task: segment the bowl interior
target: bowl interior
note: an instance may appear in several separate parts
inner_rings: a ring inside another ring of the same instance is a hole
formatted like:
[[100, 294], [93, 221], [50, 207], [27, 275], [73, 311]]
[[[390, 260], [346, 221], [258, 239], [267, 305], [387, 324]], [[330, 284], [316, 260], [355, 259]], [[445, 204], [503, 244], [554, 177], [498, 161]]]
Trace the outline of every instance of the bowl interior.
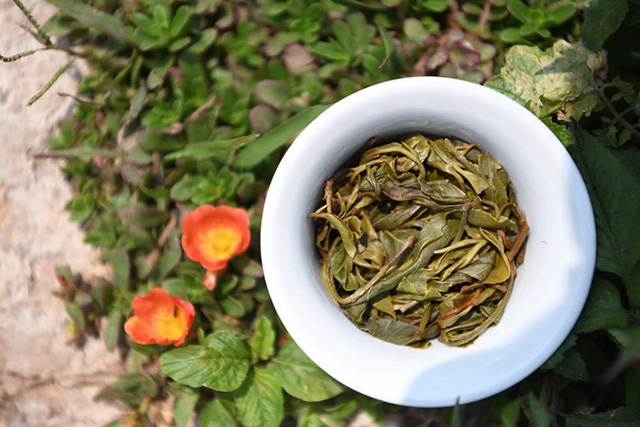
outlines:
[[[500, 94], [484, 87], [451, 79], [421, 77], [403, 79], [380, 84], [358, 92], [329, 108], [303, 131], [286, 154], [275, 175], [268, 193], [262, 224], [262, 257], [268, 288], [277, 311], [292, 336], [309, 357], [334, 378], [361, 393], [396, 404], [432, 407], [454, 405], [459, 397], [462, 404], [489, 396], [518, 382], [542, 364], [559, 346], [575, 323], [587, 296], [595, 259], [595, 235], [593, 217], [586, 189], [574, 164], [558, 140], [538, 119], [521, 106]], [[454, 137], [478, 144], [503, 164], [516, 190], [519, 203], [531, 227], [524, 263], [519, 267], [512, 294], [499, 324], [489, 329], [467, 348], [454, 348], [435, 342], [427, 349], [414, 349], [383, 342], [356, 328], [333, 302], [321, 283], [315, 252], [313, 222], [305, 217], [316, 208], [325, 182], [371, 137], [390, 138], [410, 132], [420, 132], [428, 135]]]

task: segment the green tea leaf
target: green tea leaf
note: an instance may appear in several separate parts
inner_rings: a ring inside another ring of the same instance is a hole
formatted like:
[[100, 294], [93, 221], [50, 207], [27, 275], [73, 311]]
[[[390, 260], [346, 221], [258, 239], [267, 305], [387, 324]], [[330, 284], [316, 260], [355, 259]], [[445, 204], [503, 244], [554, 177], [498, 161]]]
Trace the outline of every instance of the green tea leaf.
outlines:
[[276, 337], [274, 328], [272, 323], [266, 316], [261, 316], [256, 323], [254, 334], [250, 340], [250, 344], [252, 361], [254, 364], [260, 360], [268, 360], [273, 353]]
[[418, 331], [418, 327], [402, 322], [402, 321], [386, 318], [375, 318], [373, 317], [369, 319], [367, 326], [367, 330], [372, 336], [385, 341], [400, 345], [406, 345], [416, 341], [415, 335]]
[[230, 332], [221, 332], [209, 335], [204, 345], [194, 345], [183, 347], [166, 352], [160, 358], [161, 369], [163, 373], [179, 383], [194, 387], [204, 386], [219, 391], [232, 391], [241, 386], [249, 370], [251, 355], [244, 336]]
[[621, 328], [626, 326], [629, 321], [629, 315], [622, 305], [619, 293], [615, 286], [605, 279], [596, 277], [593, 283], [589, 297], [576, 327], [576, 332], [581, 333], [586, 333], [601, 329]]
[[577, 142], [568, 149], [580, 170], [590, 195], [596, 221], [597, 233], [597, 268], [621, 276], [627, 288], [629, 298], [633, 304], [640, 305], [640, 275], [637, 266], [640, 261], [640, 239], [628, 230], [633, 230], [640, 215], [640, 206], [637, 202], [640, 198], [640, 183], [619, 159], [596, 139], [579, 126], [575, 126], [573, 131]]
[[275, 151], [289, 143], [298, 133], [328, 107], [317, 105], [308, 108], [297, 114], [278, 126], [260, 136], [246, 147], [238, 151], [234, 164], [235, 169], [252, 169], [272, 155]]
[[[591, 73], [604, 67], [606, 55], [602, 52], [596, 53], [590, 51], [580, 44], [570, 44], [563, 40], [555, 42], [552, 47], [544, 51], [534, 46], [514, 46], [506, 53], [505, 64], [498, 75], [486, 82], [485, 86], [492, 88], [510, 97], [525, 106], [540, 118], [545, 117], [563, 108], [567, 102], [575, 100], [592, 89], [591, 80]], [[583, 106], [583, 113], [587, 114], [596, 107], [598, 101], [596, 97], [588, 104]]]
[[209, 402], [200, 413], [199, 420], [200, 426], [205, 427], [236, 427], [237, 423], [232, 413], [225, 406], [219, 398], [215, 398]]
[[299, 399], [309, 402], [317, 402], [326, 400], [338, 395], [343, 391], [343, 387], [325, 373], [306, 356], [293, 340], [289, 340], [279, 351], [276, 357], [273, 361], [272, 367], [280, 379], [282, 386], [287, 393]]
[[595, 51], [601, 49], [607, 39], [616, 31], [623, 21], [628, 11], [628, 5], [627, 0], [591, 0], [585, 11], [585, 17], [584, 22], [581, 27], [581, 34], [586, 46]]
[[236, 403], [240, 420], [245, 427], [278, 427], [284, 416], [284, 398], [280, 384], [280, 380], [275, 372], [264, 368], [256, 368], [251, 372], [243, 386], [234, 393], [234, 399]]

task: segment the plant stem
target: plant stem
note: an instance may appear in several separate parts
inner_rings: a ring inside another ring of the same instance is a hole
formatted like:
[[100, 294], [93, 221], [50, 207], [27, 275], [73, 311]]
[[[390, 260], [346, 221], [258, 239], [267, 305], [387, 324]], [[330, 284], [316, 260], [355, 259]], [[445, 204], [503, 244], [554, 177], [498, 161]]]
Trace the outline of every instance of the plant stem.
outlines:
[[627, 129], [631, 132], [638, 141], [640, 141], [640, 131], [628, 122], [625, 118], [621, 116], [606, 96], [603, 89], [598, 86], [595, 80], [594, 74], [592, 72], [590, 76], [592, 85], [600, 97], [604, 104], [614, 117], [614, 122], [619, 122]]

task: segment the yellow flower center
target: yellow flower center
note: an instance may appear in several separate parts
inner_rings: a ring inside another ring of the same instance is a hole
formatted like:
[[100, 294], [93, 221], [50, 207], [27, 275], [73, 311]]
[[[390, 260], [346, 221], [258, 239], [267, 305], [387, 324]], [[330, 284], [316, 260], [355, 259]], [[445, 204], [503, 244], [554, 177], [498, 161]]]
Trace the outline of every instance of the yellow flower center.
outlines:
[[200, 248], [203, 254], [208, 258], [218, 260], [228, 259], [231, 258], [236, 250], [241, 238], [240, 234], [236, 230], [225, 228], [218, 228], [212, 230], [201, 238]]
[[184, 334], [186, 327], [186, 321], [185, 310], [181, 307], [176, 305], [172, 311], [162, 308], [158, 310], [153, 319], [153, 323], [156, 333], [162, 337], [171, 340], [177, 340]]

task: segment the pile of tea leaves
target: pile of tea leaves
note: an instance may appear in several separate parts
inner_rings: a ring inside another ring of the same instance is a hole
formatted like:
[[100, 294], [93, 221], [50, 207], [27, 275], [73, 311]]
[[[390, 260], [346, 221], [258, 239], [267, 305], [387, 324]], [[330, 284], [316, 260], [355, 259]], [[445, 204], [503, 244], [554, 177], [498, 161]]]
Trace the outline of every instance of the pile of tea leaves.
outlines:
[[403, 140], [373, 147], [364, 152], [358, 165], [340, 172], [336, 178], [327, 182], [322, 206], [308, 217], [318, 221], [316, 241], [319, 254], [323, 281], [330, 295], [352, 322], [377, 338], [401, 345], [428, 346], [431, 339], [438, 337], [443, 343], [454, 346], [464, 346], [471, 343], [488, 328], [500, 321], [513, 286], [517, 266], [522, 262], [529, 227], [517, 204], [515, 192], [505, 170], [491, 155], [466, 142], [444, 138], [433, 139], [417, 134]]

